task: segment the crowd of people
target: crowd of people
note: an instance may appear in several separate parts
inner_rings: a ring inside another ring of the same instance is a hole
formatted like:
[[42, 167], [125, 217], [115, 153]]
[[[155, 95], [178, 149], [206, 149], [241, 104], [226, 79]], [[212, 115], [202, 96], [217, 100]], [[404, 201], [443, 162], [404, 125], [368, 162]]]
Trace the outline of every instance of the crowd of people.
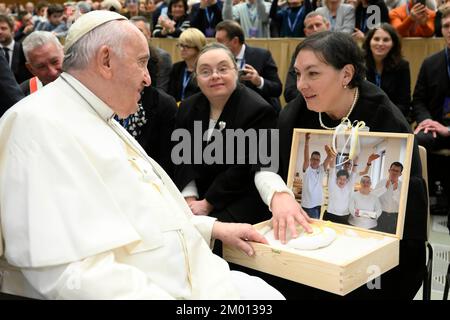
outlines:
[[[311, 217], [318, 218], [317, 194], [303, 197], [301, 207], [286, 184], [294, 128], [333, 129], [344, 119], [364, 121], [372, 131], [412, 133], [411, 122], [415, 122], [416, 141], [430, 151], [450, 147], [450, 4], [407, 2], [359, 1], [344, 4], [338, 0], [314, 1], [289, 0], [285, 3], [249, 0], [245, 2], [206, 0], [191, 4], [184, 0], [149, 2], [107, 0], [100, 2], [85, 1], [63, 5], [29, 2], [25, 7], [0, 5], [0, 160], [0, 195], [2, 228], [8, 262], [20, 268], [30, 287], [29, 296], [51, 298], [278, 298], [325, 297], [324, 293], [292, 282], [231, 265], [235, 269], [257, 275], [266, 281], [229, 269], [216, 245], [213, 255], [214, 239], [254, 254], [247, 240], [266, 242], [250, 225], [271, 218], [276, 238], [286, 242], [287, 233], [296, 238], [298, 223], [310, 232]], [[351, 293], [348, 298], [414, 298], [424, 276], [427, 199], [416, 142], [413, 151], [403, 238], [400, 244], [400, 265], [382, 276], [382, 290], [368, 290], [365, 286]], [[401, 55], [401, 36], [435, 36], [438, 27], [447, 47], [424, 60], [411, 100], [409, 63]], [[282, 107], [279, 98], [284, 89], [270, 51], [247, 45], [246, 37], [303, 37], [292, 58], [284, 90], [287, 106]], [[238, 154], [224, 133], [230, 129], [254, 135], [257, 147], [264, 145], [263, 133], [279, 132], [279, 144], [268, 146], [277, 168], [267, 170], [267, 161], [250, 162], [252, 154]], [[360, 202], [366, 204], [372, 189], [369, 177], [362, 175], [360, 194], [349, 203], [350, 223], [358, 224]], [[150, 37], [175, 37], [183, 60], [173, 64], [168, 53], [149, 44]], [[201, 136], [179, 156], [193, 161], [174, 162], [174, 132]], [[323, 172], [320, 156], [305, 151], [304, 171], [311, 172], [308, 183], [313, 184]], [[222, 162], [194, 161], [213, 150], [231, 161]], [[337, 171], [335, 179], [338, 187], [344, 187], [351, 174]], [[381, 23], [372, 24], [370, 6], [377, 5], [381, 13]], [[76, 273], [81, 288], [68, 290], [65, 284]], [[371, 210], [379, 217], [385, 211], [377, 197]], [[397, 190], [386, 182], [385, 189]], [[207, 44], [207, 38], [215, 38], [215, 42]], [[327, 156], [325, 167], [332, 161]]]

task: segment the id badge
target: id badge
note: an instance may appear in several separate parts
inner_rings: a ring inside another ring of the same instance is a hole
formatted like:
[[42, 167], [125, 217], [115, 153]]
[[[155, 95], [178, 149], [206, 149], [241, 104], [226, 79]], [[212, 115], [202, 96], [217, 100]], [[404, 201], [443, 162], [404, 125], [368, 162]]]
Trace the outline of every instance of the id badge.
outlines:
[[205, 36], [209, 38], [214, 37], [215, 33], [215, 29], [213, 28], [206, 28], [205, 32]]
[[248, 31], [250, 39], [251, 38], [255, 38], [257, 37], [257, 33], [258, 29], [255, 27], [250, 27]]

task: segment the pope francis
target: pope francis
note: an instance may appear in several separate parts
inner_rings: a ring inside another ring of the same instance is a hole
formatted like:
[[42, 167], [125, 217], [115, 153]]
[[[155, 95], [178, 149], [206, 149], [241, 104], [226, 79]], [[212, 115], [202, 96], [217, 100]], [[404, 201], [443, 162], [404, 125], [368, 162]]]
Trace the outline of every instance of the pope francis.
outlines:
[[[228, 244], [236, 246], [251, 255], [253, 250], [246, 240], [266, 242], [250, 225], [220, 223], [207, 216], [193, 216], [180, 193], [160, 166], [147, 156], [140, 146], [113, 118], [115, 114], [123, 118], [135, 112], [141, 91], [152, 82], [146, 67], [149, 54], [146, 39], [136, 27], [119, 14], [107, 11], [94, 11], [80, 17], [70, 28], [65, 45], [64, 71], [57, 80], [12, 107], [0, 120], [0, 217], [5, 245], [5, 256], [8, 263], [20, 270], [27, 285], [23, 294], [31, 297], [56, 299], [284, 299], [281, 294], [260, 279], [242, 273], [230, 271], [226, 262], [211, 252], [212, 239], [219, 239]], [[9, 281], [5, 272], [3, 282], [4, 287]]]

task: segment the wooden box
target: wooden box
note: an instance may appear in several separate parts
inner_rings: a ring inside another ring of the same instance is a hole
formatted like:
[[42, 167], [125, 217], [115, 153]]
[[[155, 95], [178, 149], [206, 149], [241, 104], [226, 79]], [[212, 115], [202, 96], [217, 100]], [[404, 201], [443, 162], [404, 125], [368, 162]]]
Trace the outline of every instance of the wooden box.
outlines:
[[[399, 189], [401, 193], [398, 211], [397, 224], [395, 228], [396, 233], [388, 233], [322, 220], [328, 199], [327, 194], [324, 189], [321, 219], [313, 222], [320, 226], [327, 226], [335, 230], [337, 235], [335, 240], [329, 246], [314, 250], [297, 250], [282, 245], [273, 239], [269, 239], [270, 245], [252, 243], [255, 250], [255, 255], [251, 257], [234, 248], [223, 246], [223, 256], [227, 261], [340, 295], [345, 295], [363, 285], [367, 283], [376, 286], [376, 278], [399, 264], [399, 244], [403, 231], [404, 214], [406, 206], [413, 141], [413, 135], [403, 134], [359, 132], [361, 155], [365, 152], [365, 147], [374, 149], [374, 142], [377, 147], [384, 146], [385, 150], [377, 150], [383, 154], [377, 161], [383, 161], [383, 165], [371, 167], [369, 175], [375, 177], [377, 174], [380, 181], [388, 170], [388, 164], [393, 161], [400, 161], [403, 165], [402, 180]], [[303, 149], [301, 147], [305, 140], [305, 133], [311, 133], [310, 141], [327, 141], [332, 138], [333, 132], [322, 130], [313, 130], [295, 129], [293, 138], [288, 181], [288, 187], [292, 188], [295, 173], [302, 162]], [[263, 233], [270, 227], [270, 220], [255, 225], [256, 229]]]

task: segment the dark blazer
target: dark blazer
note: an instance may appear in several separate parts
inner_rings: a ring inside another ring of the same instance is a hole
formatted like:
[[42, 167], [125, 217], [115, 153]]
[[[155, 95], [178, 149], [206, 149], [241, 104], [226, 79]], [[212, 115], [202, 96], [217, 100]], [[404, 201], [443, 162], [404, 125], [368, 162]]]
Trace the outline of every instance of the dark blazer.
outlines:
[[[274, 128], [276, 124], [276, 113], [272, 107], [256, 93], [242, 85], [238, 84], [236, 89], [229, 98], [218, 120], [215, 128], [219, 129], [219, 123], [225, 123], [225, 129], [217, 132], [223, 139], [223, 143], [218, 142], [217, 147], [223, 149], [223, 164], [216, 163], [206, 164], [204, 158], [201, 164], [194, 164], [185, 163], [176, 166], [174, 181], [179, 189], [183, 190], [190, 181], [195, 180], [199, 194], [200, 199], [205, 199], [214, 206], [214, 211], [209, 215], [217, 217], [220, 221], [228, 221], [254, 223], [269, 219], [271, 215], [256, 189], [254, 182], [254, 173], [260, 166], [251, 161], [253, 154], [249, 154], [249, 148], [247, 144], [244, 155], [239, 155], [240, 151], [233, 152], [232, 146], [227, 146], [227, 138], [225, 133], [227, 129], [256, 129], [257, 138], [260, 136], [258, 129]], [[178, 112], [176, 122], [176, 128], [182, 128], [187, 129], [192, 137], [197, 140], [191, 142], [190, 152], [187, 156], [192, 163], [199, 154], [195, 144], [200, 144], [203, 152], [207, 148], [211, 149], [216, 141], [212, 137], [210, 142], [198, 142], [201, 137], [194, 135], [194, 128], [200, 124], [202, 134], [209, 128], [210, 105], [208, 99], [200, 92], [183, 101]], [[227, 165], [226, 155], [234, 154], [233, 163]], [[245, 160], [243, 164], [237, 164], [238, 155], [240, 160]]]
[[163, 91], [151, 86], [145, 88], [142, 97], [141, 102], [146, 114], [147, 123], [141, 127], [141, 133], [137, 138], [137, 140], [151, 158], [161, 165], [166, 172], [173, 178], [173, 164], [171, 160], [171, 135], [174, 129], [177, 106], [174, 99]]
[[13, 74], [3, 53], [3, 50], [0, 50], [0, 117], [13, 105], [24, 97], [24, 96], [18, 84], [15, 79]]
[[442, 123], [442, 119], [443, 103], [446, 96], [450, 96], [450, 81], [447, 72], [445, 49], [426, 58], [421, 66], [414, 91], [412, 105], [414, 119], [419, 123], [426, 119], [432, 119]]
[[289, 102], [298, 96], [300, 93], [297, 88], [296, 79], [297, 81], [296, 74], [294, 67], [295, 61], [297, 54], [297, 52], [293, 52], [295, 53], [292, 55], [288, 71], [286, 74], [285, 87], [284, 92], [283, 94], [286, 102]]
[[[182, 88], [184, 72], [187, 64], [183, 61], [179, 61], [172, 66], [168, 88], [168, 93], [175, 98], [176, 102], [181, 101]], [[184, 99], [200, 91], [195, 80], [192, 76], [186, 87], [185, 92]]]
[[[394, 69], [390, 70], [383, 70], [381, 77], [381, 88], [389, 98], [401, 111], [405, 116], [409, 116], [411, 105], [410, 73], [409, 62], [402, 59]], [[376, 83], [375, 76], [376, 72], [374, 67], [368, 67], [367, 74], [367, 80], [373, 83]]]
[[32, 77], [34, 77], [26, 67], [25, 64], [26, 60], [24, 54], [21, 42], [15, 42], [14, 47], [12, 58], [11, 66], [11, 70], [12, 70], [15, 76], [17, 83], [21, 83], [26, 80]]
[[[190, 16], [190, 26], [198, 29], [204, 33], [208, 37], [215, 37], [215, 28], [217, 24], [223, 20], [222, 16], [222, 12], [223, 4], [220, 0], [214, 4], [208, 7], [209, 12], [215, 13], [212, 20], [210, 25], [206, 17], [206, 12], [204, 8], [200, 8], [200, 3], [195, 3], [197, 4], [192, 5]], [[214, 34], [210, 35], [206, 34], [206, 28], [210, 28], [214, 29]]]
[[277, 66], [269, 50], [259, 48], [251, 47], [246, 44], [244, 55], [245, 63], [250, 65], [257, 70], [260, 76], [264, 78], [264, 85], [261, 90], [248, 81], [242, 82], [247, 86], [257, 92], [267, 101], [272, 105], [278, 113], [281, 109], [279, 98], [282, 92], [282, 84], [277, 72]]

